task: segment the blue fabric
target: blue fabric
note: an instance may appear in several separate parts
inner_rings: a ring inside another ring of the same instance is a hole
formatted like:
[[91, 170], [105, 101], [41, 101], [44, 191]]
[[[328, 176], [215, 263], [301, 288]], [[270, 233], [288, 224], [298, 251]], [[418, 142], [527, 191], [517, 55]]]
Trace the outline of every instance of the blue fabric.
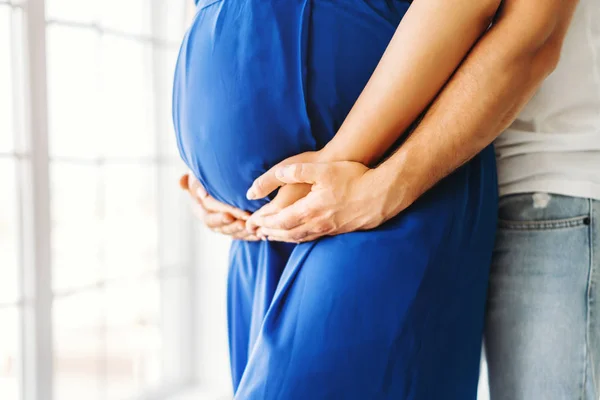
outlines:
[[[493, 149], [488, 149], [441, 183], [406, 211], [376, 230], [341, 235], [299, 245], [270, 242], [234, 242], [231, 249], [228, 301], [231, 365], [236, 399], [266, 400], [271, 399], [476, 399], [486, 289], [496, 221], [496, 179]], [[371, 75], [408, 6], [408, 2], [391, 0], [200, 0], [194, 21], [182, 44], [175, 77], [173, 115], [181, 156], [214, 198], [253, 212], [268, 200], [248, 201], [244, 196], [254, 179], [280, 160], [305, 151], [319, 149], [332, 138]]]

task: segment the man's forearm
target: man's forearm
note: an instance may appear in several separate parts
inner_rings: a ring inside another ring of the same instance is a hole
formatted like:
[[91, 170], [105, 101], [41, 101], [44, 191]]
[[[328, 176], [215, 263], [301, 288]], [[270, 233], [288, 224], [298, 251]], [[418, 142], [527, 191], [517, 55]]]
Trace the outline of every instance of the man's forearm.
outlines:
[[531, 22], [526, 9], [534, 3], [526, 0], [505, 0], [504, 8], [497, 22], [475, 47], [428, 111], [419, 125], [397, 152], [377, 168], [378, 182], [385, 186], [390, 206], [389, 215], [394, 215], [405, 208], [440, 180], [468, 161], [489, 144], [512, 122], [550, 72], [554, 69], [559, 58], [561, 46], [577, 2], [573, 0], [545, 0], [553, 4], [543, 12], [543, 19]]
[[440, 91], [472, 47], [487, 29], [498, 10], [501, 0], [453, 0], [415, 0], [403, 18], [378, 65], [361, 94], [334, 137], [321, 151], [320, 158], [323, 162], [336, 161], [354, 161], [369, 165], [376, 163], [408, 128]]

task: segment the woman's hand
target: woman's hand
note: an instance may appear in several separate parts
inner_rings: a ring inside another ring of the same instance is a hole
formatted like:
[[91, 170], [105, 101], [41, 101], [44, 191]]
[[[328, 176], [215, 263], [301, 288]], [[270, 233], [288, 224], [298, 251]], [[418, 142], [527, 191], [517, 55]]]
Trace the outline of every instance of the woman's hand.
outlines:
[[247, 221], [246, 226], [249, 233], [254, 235], [261, 239], [266, 239], [278, 241], [295, 242], [294, 238], [275, 235], [268, 236], [269, 231], [264, 232], [260, 223], [264, 218], [272, 216], [292, 205], [297, 201], [307, 196], [311, 191], [312, 186], [309, 184], [289, 184], [280, 188], [275, 198], [253, 214]]
[[239, 240], [254, 241], [260, 240], [257, 236], [253, 234], [246, 229], [246, 221], [251, 215], [247, 212], [220, 202], [211, 197], [196, 178], [190, 172], [181, 177], [179, 182], [182, 189], [188, 191], [194, 201], [193, 206], [194, 213], [205, 223], [207, 227], [215, 232], [227, 235]]
[[[261, 218], [275, 214], [305, 197], [311, 190], [311, 185], [303, 183], [299, 184], [292, 184], [283, 186], [281, 182], [277, 180], [274, 174], [277, 168], [296, 163], [301, 163], [318, 162], [320, 155], [319, 151], [312, 151], [303, 153], [290, 157], [279, 163], [256, 180], [248, 191], [247, 196], [250, 199], [257, 199], [256, 194], [260, 193], [262, 198], [282, 186], [273, 200], [254, 213], [247, 221], [246, 226], [249, 233], [255, 234], [262, 239], [266, 239], [266, 235], [257, 233], [260, 227], [256, 222]], [[294, 240], [273, 237], [272, 240], [285, 241], [290, 242]]]
[[[316, 162], [291, 164], [285, 161], [258, 178], [250, 191], [257, 198], [264, 197], [280, 186], [284, 185], [274, 200], [251, 216], [246, 225], [260, 237], [271, 240], [297, 243], [314, 240], [325, 236], [375, 228], [397, 213], [388, 211], [393, 207], [395, 211], [400, 194], [387, 188], [386, 182], [377, 177], [374, 171], [357, 162], [318, 162], [318, 156]], [[388, 193], [396, 193], [391, 200]]]
[[283, 183], [277, 180], [275, 176], [275, 171], [284, 166], [300, 163], [313, 163], [320, 162], [324, 156], [322, 151], [310, 151], [302, 153], [290, 157], [278, 163], [254, 181], [252, 185], [247, 192], [246, 196], [250, 200], [254, 200], [265, 197], [277, 189], [278, 187], [283, 186]]

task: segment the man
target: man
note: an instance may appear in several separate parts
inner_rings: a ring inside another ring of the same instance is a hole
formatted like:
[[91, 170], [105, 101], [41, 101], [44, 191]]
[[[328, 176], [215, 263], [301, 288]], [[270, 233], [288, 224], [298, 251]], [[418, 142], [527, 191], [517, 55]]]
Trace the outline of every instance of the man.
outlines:
[[299, 164], [276, 167], [258, 179], [248, 193], [251, 198], [263, 197], [283, 183], [312, 183], [312, 193], [288, 208], [253, 214], [248, 225], [260, 227], [256, 230], [246, 230], [249, 214], [214, 201], [194, 179], [182, 178], [182, 185], [195, 196], [205, 212], [205, 223], [217, 232], [228, 234], [237, 239], [299, 241], [375, 227], [403, 211], [433, 185], [459, 167], [505, 131], [496, 142], [500, 188], [499, 229], [490, 283], [486, 335], [491, 400], [574, 399], [597, 400], [600, 392], [600, 1], [596, 0], [505, 0], [495, 22], [474, 48], [404, 144], [366, 179], [353, 173], [352, 163]]

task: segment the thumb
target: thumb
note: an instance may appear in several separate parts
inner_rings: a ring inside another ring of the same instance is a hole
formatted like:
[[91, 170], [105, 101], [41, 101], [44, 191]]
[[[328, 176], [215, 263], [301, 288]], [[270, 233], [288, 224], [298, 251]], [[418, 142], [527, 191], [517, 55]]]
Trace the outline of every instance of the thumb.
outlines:
[[329, 166], [325, 163], [297, 163], [277, 168], [275, 171], [275, 176], [278, 181], [288, 184], [304, 183], [313, 185], [322, 180], [323, 176], [327, 173]]
[[275, 171], [277, 170], [277, 165], [266, 172], [254, 181], [247, 193], [246, 196], [249, 200], [253, 200], [263, 198], [270, 194], [272, 192], [279, 187], [282, 186], [282, 182], [277, 179], [275, 175]]

